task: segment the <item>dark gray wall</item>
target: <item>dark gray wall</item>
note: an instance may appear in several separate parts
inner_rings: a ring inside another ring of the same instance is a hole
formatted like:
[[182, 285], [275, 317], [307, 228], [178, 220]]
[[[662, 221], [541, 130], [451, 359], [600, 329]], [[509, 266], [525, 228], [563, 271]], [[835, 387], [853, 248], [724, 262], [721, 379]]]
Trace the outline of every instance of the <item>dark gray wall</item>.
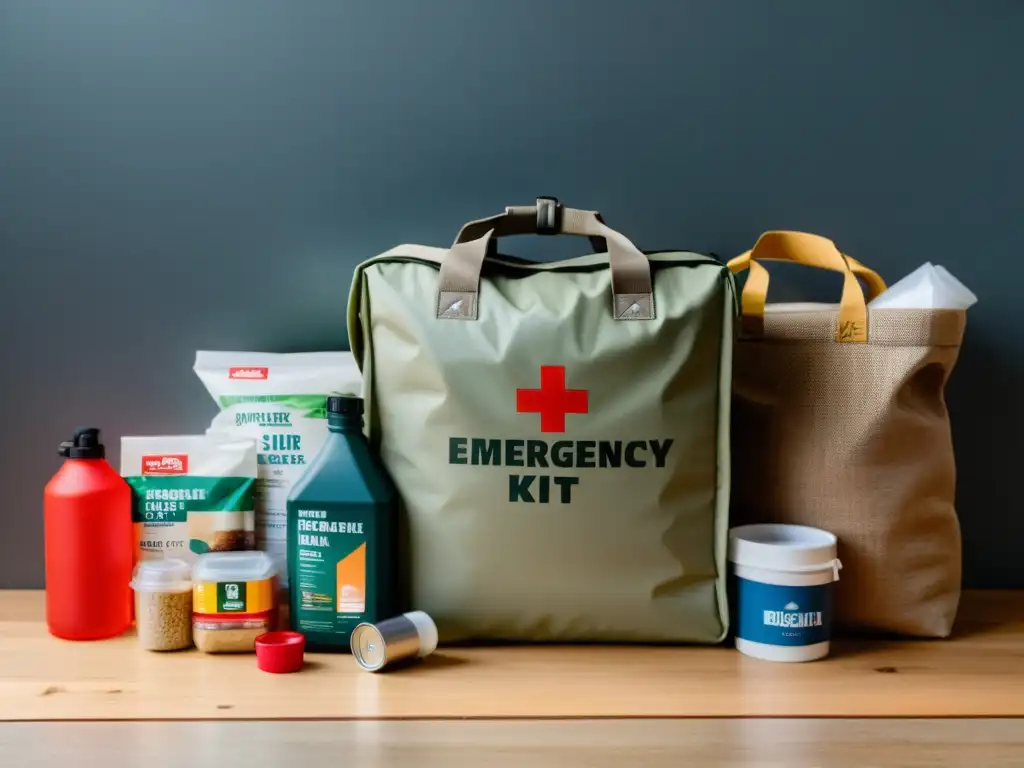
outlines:
[[[79, 423], [103, 427], [116, 466], [119, 435], [203, 430], [215, 408], [190, 368], [196, 348], [345, 349], [345, 300], [354, 263], [401, 242], [448, 244], [463, 222], [548, 193], [596, 210], [645, 248], [688, 247], [731, 257], [769, 228], [805, 229], [828, 235], [893, 281], [927, 259], [944, 264], [979, 294], [949, 396], [959, 457], [959, 501], [969, 585], [1024, 587], [1024, 511], [1016, 494], [1022, 426], [1021, 264], [1024, 2], [807, 2], [639, 0], [371, 0], [0, 0], [0, 324], [4, 340], [0, 418], [6, 437], [0, 472], [0, 587], [42, 586], [41, 489], [58, 464], [54, 448]], [[788, 286], [835, 298], [840, 286], [821, 277], [792, 276]], [[519, 240], [524, 255], [577, 253], [583, 245]]]

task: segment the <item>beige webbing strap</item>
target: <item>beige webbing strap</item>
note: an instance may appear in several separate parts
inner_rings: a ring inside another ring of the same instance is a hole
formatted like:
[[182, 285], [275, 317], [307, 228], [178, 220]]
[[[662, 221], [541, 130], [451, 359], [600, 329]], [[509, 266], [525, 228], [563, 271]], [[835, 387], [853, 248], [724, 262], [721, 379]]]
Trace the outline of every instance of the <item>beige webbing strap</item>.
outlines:
[[[480, 273], [488, 252], [488, 242], [496, 236], [536, 233], [537, 206], [508, 207], [504, 214], [468, 224], [462, 228], [456, 242], [441, 262], [437, 308], [437, 318], [475, 320], [478, 315]], [[606, 226], [596, 212], [565, 208], [561, 212], [560, 233], [602, 238], [605, 242], [612, 274], [613, 316], [615, 320], [645, 320], [655, 318], [650, 261], [626, 237]]]
[[[461, 229], [456, 239], [455, 243], [478, 239], [489, 231], [493, 231], [492, 238], [529, 234], [537, 234], [537, 206], [507, 206], [505, 213], [467, 223]], [[562, 209], [560, 234], [583, 235], [589, 234], [582, 231], [572, 231], [580, 226], [575, 213], [590, 213], [603, 223], [599, 213], [579, 211], [572, 209]], [[590, 235], [589, 240], [596, 253], [607, 252], [608, 248], [604, 238]]]

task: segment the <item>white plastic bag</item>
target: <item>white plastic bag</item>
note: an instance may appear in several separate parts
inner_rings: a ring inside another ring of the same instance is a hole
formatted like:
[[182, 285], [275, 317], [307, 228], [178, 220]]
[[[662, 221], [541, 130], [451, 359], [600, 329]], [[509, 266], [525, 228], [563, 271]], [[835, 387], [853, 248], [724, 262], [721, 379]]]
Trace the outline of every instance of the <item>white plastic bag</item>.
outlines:
[[977, 302], [977, 298], [966, 286], [943, 267], [927, 262], [893, 285], [868, 304], [873, 309], [967, 309]]

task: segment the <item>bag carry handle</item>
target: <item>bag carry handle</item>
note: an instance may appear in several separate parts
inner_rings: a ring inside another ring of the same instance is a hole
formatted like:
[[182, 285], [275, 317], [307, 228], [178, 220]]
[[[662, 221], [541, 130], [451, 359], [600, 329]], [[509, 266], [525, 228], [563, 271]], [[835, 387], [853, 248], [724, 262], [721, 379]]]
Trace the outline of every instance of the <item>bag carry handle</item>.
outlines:
[[[574, 209], [566, 209], [559, 204], [557, 199], [549, 197], [538, 197], [536, 206], [507, 206], [504, 213], [466, 223], [461, 229], [455, 241], [457, 243], [478, 239], [486, 234], [489, 230], [493, 230], [492, 239], [525, 234], [549, 235], [558, 234], [589, 235], [581, 230]], [[608, 252], [608, 247], [605, 238], [591, 235], [589, 240], [596, 253]], [[598, 212], [592, 212], [599, 222], [604, 223], [603, 219]], [[591, 213], [581, 211], [577, 213]]]
[[[878, 274], [853, 258], [841, 253], [832, 241], [824, 237], [808, 233], [789, 231], [770, 231], [762, 234], [753, 248], [729, 261], [727, 266], [734, 274], [749, 268], [749, 274], [741, 294], [742, 327], [745, 332], [760, 335], [763, 329], [769, 274], [759, 261], [785, 261], [842, 273], [844, 281], [835, 336], [837, 343], [866, 343], [868, 339], [868, 321], [867, 302], [886, 290], [886, 284]], [[867, 300], [857, 277], [864, 279], [868, 289]]]
[[503, 214], [472, 222], [464, 226], [455, 242], [441, 262], [436, 317], [440, 319], [477, 320], [480, 276], [492, 238], [521, 234], [567, 234], [587, 236], [601, 245], [608, 253], [612, 278], [613, 300], [613, 317], [617, 320], [647, 320], [655, 317], [650, 261], [626, 237], [605, 225], [598, 212], [564, 208], [555, 198], [538, 198], [535, 206], [509, 206]]

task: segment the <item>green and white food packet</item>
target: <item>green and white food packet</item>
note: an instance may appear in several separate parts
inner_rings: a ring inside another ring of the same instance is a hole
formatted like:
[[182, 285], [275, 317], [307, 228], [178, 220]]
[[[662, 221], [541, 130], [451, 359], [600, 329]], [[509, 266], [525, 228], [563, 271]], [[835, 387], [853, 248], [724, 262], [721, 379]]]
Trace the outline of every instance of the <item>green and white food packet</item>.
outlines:
[[256, 442], [251, 440], [208, 435], [126, 436], [121, 439], [121, 474], [133, 491], [132, 512], [138, 559], [176, 558], [191, 562], [205, 552], [252, 550], [255, 545], [254, 501], [257, 470]]
[[258, 466], [255, 503], [256, 513], [256, 548], [269, 554], [278, 570], [283, 588], [288, 586], [286, 551], [286, 503], [293, 484], [302, 476], [327, 439], [326, 400], [329, 395], [362, 395], [362, 378], [351, 352], [276, 353], [197, 351], [194, 369], [221, 410], [213, 420], [207, 433], [256, 439]]

